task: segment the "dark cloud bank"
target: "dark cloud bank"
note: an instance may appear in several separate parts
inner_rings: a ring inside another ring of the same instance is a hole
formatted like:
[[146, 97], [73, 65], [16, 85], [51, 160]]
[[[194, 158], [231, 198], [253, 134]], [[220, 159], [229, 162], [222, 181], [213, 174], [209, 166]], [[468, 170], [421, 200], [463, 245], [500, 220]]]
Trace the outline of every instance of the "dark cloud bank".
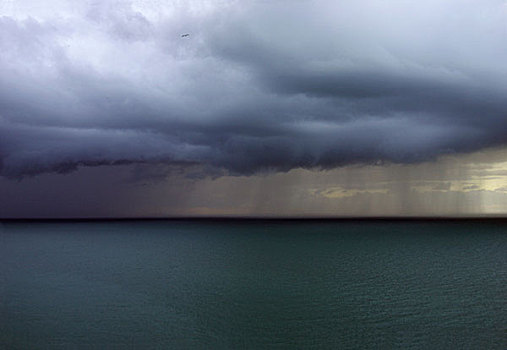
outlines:
[[251, 174], [268, 170], [285, 171], [298, 167], [329, 168], [353, 163], [416, 162], [455, 152], [465, 152], [507, 144], [507, 4], [503, 1], [345, 1], [337, 5], [334, 1], [212, 2], [196, 1], [160, 8], [136, 2], [105, 2], [76, 6], [61, 1], [43, 11], [39, 6], [2, 8], [0, 23], [0, 175], [16, 178], [46, 172], [67, 172], [79, 166], [134, 163], [201, 164], [205, 172], [221, 169], [231, 174]]

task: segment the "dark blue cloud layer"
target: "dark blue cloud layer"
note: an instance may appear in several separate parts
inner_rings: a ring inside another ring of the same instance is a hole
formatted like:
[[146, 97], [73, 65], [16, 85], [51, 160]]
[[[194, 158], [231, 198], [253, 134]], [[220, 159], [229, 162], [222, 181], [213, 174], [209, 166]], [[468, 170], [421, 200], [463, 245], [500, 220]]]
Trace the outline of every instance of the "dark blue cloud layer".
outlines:
[[[50, 13], [24, 7], [25, 14], [11, 11], [0, 19], [0, 175], [10, 177], [70, 171], [79, 166], [134, 163], [202, 164], [205, 173], [221, 170], [234, 174], [251, 174], [264, 171], [285, 171], [295, 168], [330, 168], [353, 163], [418, 162], [455, 152], [465, 152], [507, 144], [507, 43], [504, 36], [504, 24], [507, 19], [507, 8], [501, 1], [467, 2], [449, 0], [407, 5], [404, 1], [387, 5], [380, 1], [346, 3], [323, 2], [319, 8], [309, 0], [294, 4], [281, 1], [236, 3], [192, 2], [187, 5], [146, 8], [135, 2], [111, 3], [55, 8]], [[190, 32], [190, 37], [181, 37], [182, 32]]]

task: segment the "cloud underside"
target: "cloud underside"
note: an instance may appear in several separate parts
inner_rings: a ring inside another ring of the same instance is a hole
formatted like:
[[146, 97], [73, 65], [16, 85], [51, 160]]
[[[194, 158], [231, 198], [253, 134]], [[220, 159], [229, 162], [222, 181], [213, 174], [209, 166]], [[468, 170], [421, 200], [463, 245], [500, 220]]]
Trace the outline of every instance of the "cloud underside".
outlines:
[[214, 2], [196, 1], [159, 8], [136, 2], [102, 2], [91, 5], [70, 6], [68, 2], [55, 2], [50, 12], [34, 6], [3, 8], [0, 27], [0, 174], [9, 177], [71, 171], [80, 166], [138, 163], [165, 163], [179, 165], [199, 165], [204, 173], [252, 174], [265, 171], [287, 171], [294, 168], [331, 168], [354, 163], [372, 164], [381, 161], [408, 163], [424, 161], [443, 154], [467, 152], [507, 144], [507, 42], [505, 38], [507, 7], [502, 1], [447, 1], [418, 3], [370, 1], [316, 4], [312, 2]]

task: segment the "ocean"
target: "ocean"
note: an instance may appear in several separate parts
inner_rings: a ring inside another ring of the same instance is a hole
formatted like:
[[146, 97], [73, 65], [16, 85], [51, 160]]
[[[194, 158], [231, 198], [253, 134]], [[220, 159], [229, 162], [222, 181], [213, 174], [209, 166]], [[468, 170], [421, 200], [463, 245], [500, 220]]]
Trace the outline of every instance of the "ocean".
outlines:
[[507, 223], [499, 221], [273, 221], [268, 220], [214, 221], [169, 220], [159, 221], [0, 222], [0, 349], [507, 349]]

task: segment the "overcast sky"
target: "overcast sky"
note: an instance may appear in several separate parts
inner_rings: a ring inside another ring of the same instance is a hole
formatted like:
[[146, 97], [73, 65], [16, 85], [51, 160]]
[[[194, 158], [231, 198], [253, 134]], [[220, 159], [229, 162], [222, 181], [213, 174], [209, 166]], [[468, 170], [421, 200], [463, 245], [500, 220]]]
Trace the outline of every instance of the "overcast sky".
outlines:
[[[426, 213], [419, 194], [434, 191], [443, 213], [502, 212], [504, 191], [498, 190], [490, 205], [475, 197], [493, 189], [477, 179], [493, 169], [503, 169], [502, 158], [507, 139], [507, 2], [503, 0], [455, 0], [255, 1], [251, 0], [233, 1], [0, 1], [0, 194], [4, 193], [0, 216], [24, 215], [20, 194], [39, 193], [38, 189], [68, 181], [75, 199], [85, 196], [100, 183], [116, 183], [113, 179], [128, 178], [129, 185], [105, 186], [100, 197], [110, 198], [130, 191], [132, 182], [141, 183], [151, 199], [142, 206], [128, 209], [121, 205], [105, 212], [85, 201], [76, 202], [73, 215], [132, 215], [235, 214], [303, 215], [307, 213], [332, 215], [405, 214]], [[363, 203], [344, 207], [300, 197], [306, 204], [293, 207], [294, 189], [288, 190], [296, 177], [305, 181], [304, 191], [330, 200]], [[45, 214], [27, 208], [26, 216], [59, 215], [70, 207], [58, 200]], [[388, 212], [382, 213], [379, 197], [398, 193]], [[461, 176], [433, 175], [448, 168], [467, 169]], [[156, 188], [181, 183], [167, 198]], [[423, 165], [433, 174], [423, 178], [413, 173]], [[63, 195], [51, 192], [32, 201], [41, 202]], [[237, 199], [230, 189], [235, 183], [238, 193], [249, 193], [248, 198]], [[268, 206], [266, 200], [251, 200], [254, 195], [278, 198]], [[464, 196], [471, 203], [458, 205], [457, 194]], [[502, 177], [493, 188], [502, 189]], [[400, 192], [408, 193], [400, 203]], [[363, 182], [351, 185], [359, 177]]]

